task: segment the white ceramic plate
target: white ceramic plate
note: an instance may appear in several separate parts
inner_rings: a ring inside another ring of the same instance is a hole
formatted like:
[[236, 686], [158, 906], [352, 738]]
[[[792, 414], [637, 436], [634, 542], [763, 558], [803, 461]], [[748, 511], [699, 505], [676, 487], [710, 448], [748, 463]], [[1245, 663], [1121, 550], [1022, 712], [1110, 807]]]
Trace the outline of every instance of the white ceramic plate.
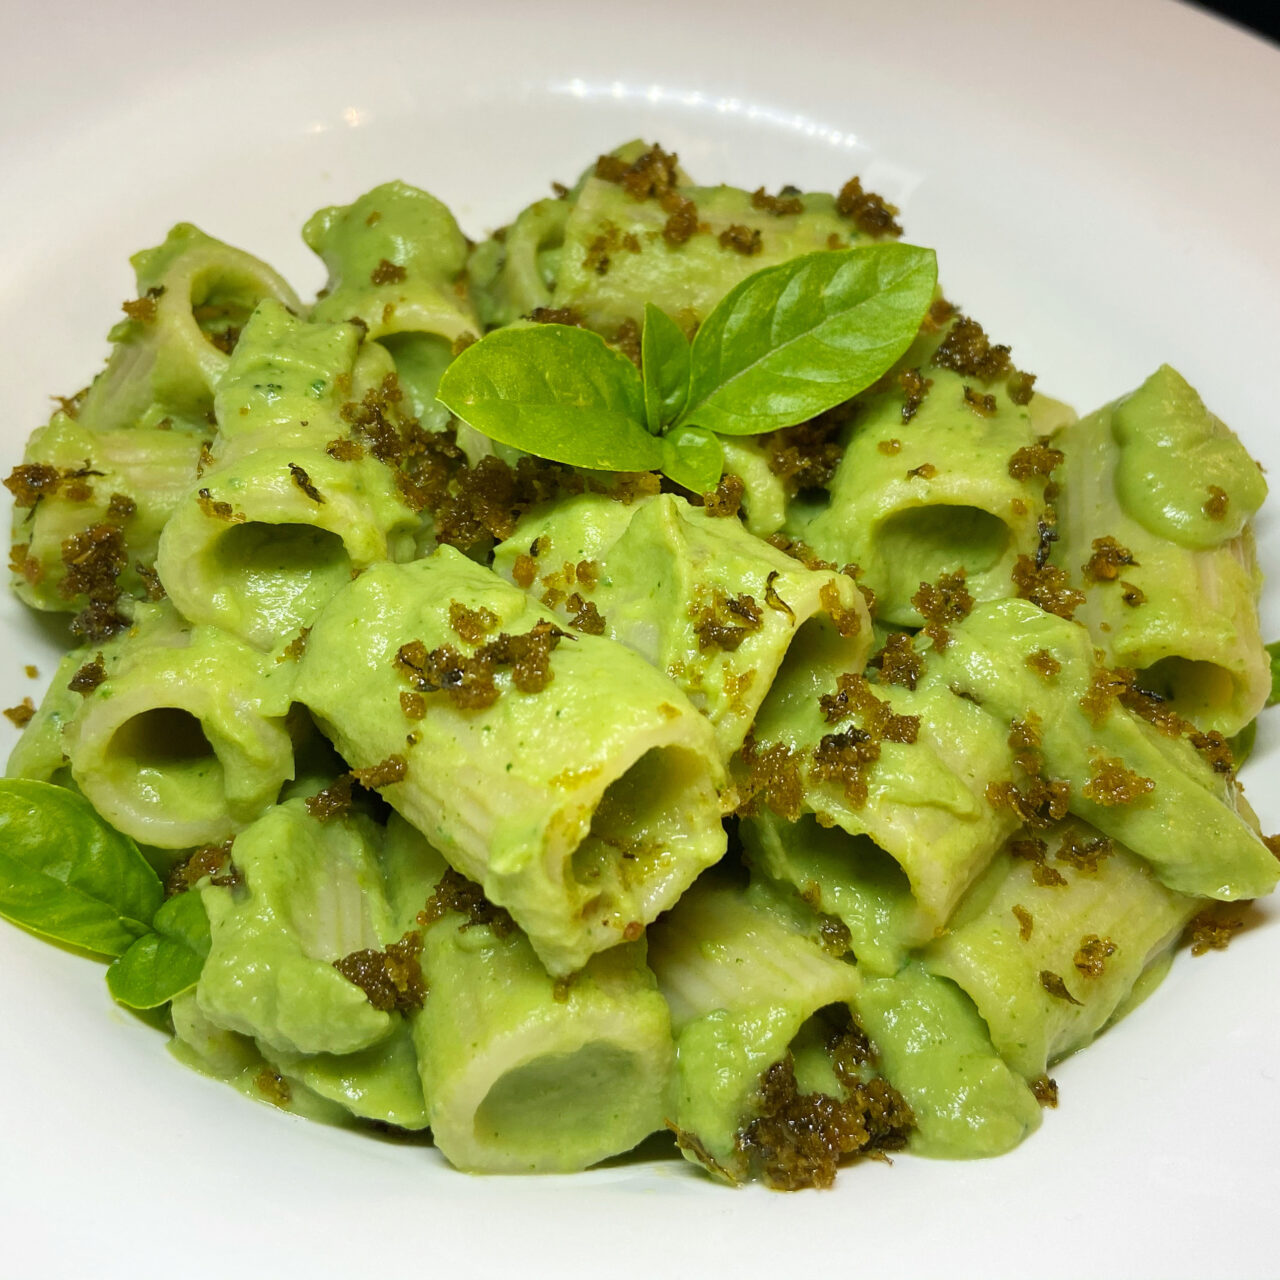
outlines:
[[[25, 5], [0, 56], [0, 328], [3, 469], [18, 460], [24, 435], [48, 415], [47, 393], [74, 391], [103, 358], [105, 330], [132, 288], [125, 258], [184, 217], [267, 258], [306, 293], [322, 281], [297, 232], [308, 212], [399, 176], [445, 198], [473, 235], [496, 225], [602, 150], [636, 134], [660, 138], [702, 180], [835, 187], [854, 171], [903, 207], [909, 239], [937, 246], [947, 291], [1005, 341], [1046, 390], [1087, 409], [1135, 385], [1162, 359], [1176, 364], [1276, 475], [1280, 473], [1273, 379], [1280, 322], [1280, 52], [1169, 0], [911, 2], [645, 0], [625, 7], [571, 0], [289, 5], [233, 0], [197, 6], [118, 0], [110, 5]], [[1056, 1069], [1062, 1105], [1017, 1153], [988, 1163], [873, 1163], [844, 1172], [834, 1192], [785, 1196], [715, 1187], [682, 1162], [625, 1163], [574, 1178], [482, 1179], [450, 1173], [433, 1152], [329, 1130], [259, 1107], [171, 1062], [160, 1037], [110, 1004], [99, 966], [0, 927], [0, 1273], [15, 1276], [574, 1276], [848, 1274], [854, 1275], [1239, 1277], [1275, 1273], [1271, 1230], [1280, 1121], [1280, 929], [1269, 906], [1225, 954], [1179, 961], [1158, 995], [1094, 1047]], [[3, 706], [39, 689], [20, 674], [25, 661], [51, 671], [50, 632], [5, 602]], [[1268, 830], [1280, 829], [1280, 711], [1264, 720], [1247, 778]], [[1259, 528], [1265, 566], [1280, 570], [1280, 525], [1273, 509]], [[1280, 634], [1279, 594], [1266, 607], [1267, 634]]]

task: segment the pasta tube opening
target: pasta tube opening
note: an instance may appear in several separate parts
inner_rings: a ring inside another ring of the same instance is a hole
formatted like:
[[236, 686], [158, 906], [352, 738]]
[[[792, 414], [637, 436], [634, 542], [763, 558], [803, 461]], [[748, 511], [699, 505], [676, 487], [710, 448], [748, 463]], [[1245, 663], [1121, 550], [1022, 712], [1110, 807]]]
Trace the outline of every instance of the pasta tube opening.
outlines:
[[306, 622], [351, 576], [352, 562], [340, 534], [310, 524], [271, 524], [252, 521], [230, 526], [216, 538], [206, 554], [206, 573], [217, 580], [230, 606], [240, 614], [266, 621], [272, 636], [280, 636]]
[[1176, 713], [1197, 722], [1209, 717], [1219, 708], [1233, 703], [1237, 696], [1237, 680], [1232, 672], [1218, 663], [1174, 655], [1159, 660], [1139, 673], [1138, 684], [1165, 699]]
[[889, 585], [888, 592], [896, 599], [910, 598], [923, 582], [935, 582], [941, 575], [963, 569], [968, 579], [977, 579], [1001, 564], [1013, 538], [1006, 522], [988, 510], [964, 504], [923, 506], [899, 511], [886, 520], [879, 530], [879, 548]]
[[574, 881], [597, 892], [600, 908], [611, 900], [617, 913], [626, 914], [630, 901], [643, 912], [643, 887], [648, 877], [645, 871], [664, 860], [670, 843], [686, 828], [685, 812], [701, 801], [703, 789], [700, 775], [703, 765], [698, 754], [680, 747], [660, 747], [651, 749], [606, 788], [596, 808], [586, 837], [571, 854], [570, 867]]
[[120, 726], [113, 735], [109, 750], [114, 755], [133, 759], [139, 767], [165, 767], [176, 768], [200, 765], [211, 762], [216, 766], [216, 756], [199, 720], [188, 711], [175, 707], [157, 707], [140, 713]]
[[643, 1067], [636, 1054], [619, 1045], [606, 1042], [588, 1042], [570, 1053], [544, 1055], [498, 1076], [474, 1114], [475, 1141], [483, 1145], [501, 1143], [510, 1159], [519, 1159], [524, 1152], [541, 1154], [545, 1150], [547, 1130], [556, 1127], [575, 1132], [598, 1128], [600, 1116], [617, 1105], [619, 1081], [631, 1078]]
[[150, 845], [174, 849], [219, 842], [239, 831], [276, 801], [282, 784], [294, 775], [293, 746], [288, 725], [288, 669], [211, 629], [186, 630], [168, 605], [140, 607], [134, 630], [106, 646], [100, 656], [75, 672], [68, 663], [59, 673], [93, 683], [89, 691], [67, 693], [68, 684], [51, 693], [50, 724], [65, 721], [58, 746], [68, 759], [75, 783], [105, 818], [121, 831]]

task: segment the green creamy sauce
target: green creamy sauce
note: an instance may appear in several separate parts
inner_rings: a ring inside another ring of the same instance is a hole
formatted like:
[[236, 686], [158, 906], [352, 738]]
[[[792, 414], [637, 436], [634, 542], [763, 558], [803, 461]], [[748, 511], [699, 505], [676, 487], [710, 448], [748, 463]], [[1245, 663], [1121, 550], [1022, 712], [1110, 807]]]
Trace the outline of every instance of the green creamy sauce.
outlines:
[[1113, 406], [1111, 431], [1120, 450], [1115, 476], [1116, 494], [1128, 513], [1149, 531], [1191, 549], [1209, 549], [1239, 535], [1266, 497], [1267, 485], [1258, 466], [1232, 431], [1206, 408], [1196, 391], [1171, 367], [1163, 364], [1139, 389]]

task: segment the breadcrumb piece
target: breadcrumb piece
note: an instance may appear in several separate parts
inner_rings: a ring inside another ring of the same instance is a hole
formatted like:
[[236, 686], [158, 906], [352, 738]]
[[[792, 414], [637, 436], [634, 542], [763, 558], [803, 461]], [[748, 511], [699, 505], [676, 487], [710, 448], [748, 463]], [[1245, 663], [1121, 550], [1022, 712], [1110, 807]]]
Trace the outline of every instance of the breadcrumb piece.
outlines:
[[1114, 845], [1110, 838], [1101, 834], [1086, 836], [1074, 830], [1065, 835], [1060, 846], [1054, 856], [1056, 860], [1070, 866], [1083, 874], [1096, 874], [1100, 862], [1114, 853]]
[[818, 782], [835, 782], [842, 785], [845, 799], [853, 809], [865, 807], [869, 793], [868, 774], [881, 755], [880, 743], [864, 730], [852, 727], [840, 732], [824, 735], [812, 754], [811, 777]]
[[844, 607], [839, 592], [834, 582], [828, 580], [819, 590], [819, 601], [824, 611], [832, 622], [840, 636], [848, 638], [858, 635], [862, 628], [862, 616], [856, 609]]
[[1145, 603], [1147, 598], [1142, 589], [1127, 581], [1121, 580], [1120, 584], [1123, 589], [1122, 600], [1125, 605], [1135, 607]]
[[1010, 347], [991, 343], [983, 328], [977, 321], [961, 316], [956, 321], [934, 354], [933, 364], [951, 370], [965, 377], [972, 377], [988, 383], [1006, 375], [1011, 370]]
[[1092, 555], [1082, 568], [1086, 580], [1093, 582], [1111, 582], [1117, 579], [1122, 568], [1139, 566], [1131, 551], [1110, 535], [1092, 539]]
[[1097, 754], [1092, 759], [1090, 780], [1083, 788], [1083, 795], [1097, 804], [1110, 807], [1132, 803], [1155, 790], [1154, 779], [1144, 777], [1127, 768], [1121, 759]]
[[164, 286], [151, 286], [142, 296], [135, 300], [129, 300], [122, 303], [121, 308], [129, 319], [142, 324], [150, 324], [156, 319], [157, 311], [157, 301], [165, 292]]
[[975, 392], [968, 384], [963, 386], [963, 401], [979, 417], [988, 418], [994, 415], [997, 409], [995, 394]]
[[895, 714], [890, 704], [876, 697], [869, 682], [860, 673], [842, 673], [837, 677], [837, 693], [820, 695], [819, 704], [827, 723], [834, 724], [854, 715], [861, 721], [861, 727], [873, 740], [910, 744], [917, 742], [921, 716]]
[[1085, 977], [1096, 978], [1103, 974], [1108, 960], [1117, 950], [1117, 945], [1108, 938], [1094, 934], [1090, 934], [1083, 937], [1073, 959], [1074, 968]]
[[1239, 904], [1215, 904], [1198, 913], [1189, 923], [1184, 934], [1183, 942], [1189, 944], [1193, 955], [1200, 956], [1211, 950], [1225, 950], [1235, 935], [1244, 928], [1244, 917]]
[[786, 188], [780, 195], [769, 195], [763, 186], [752, 193], [752, 206], [757, 209], [768, 212], [778, 217], [801, 214], [804, 210], [803, 202], [795, 194], [787, 194]]
[[921, 583], [911, 602], [924, 619], [923, 630], [940, 652], [952, 642], [948, 626], [964, 621], [976, 603], [966, 587], [966, 571], [962, 568], [953, 573], [942, 573], [935, 584]]
[[567, 597], [565, 604], [570, 613], [570, 625], [576, 630], [584, 634], [595, 635], [604, 635], [606, 630], [606, 623], [597, 606], [593, 601], [586, 600], [580, 592], [573, 592]]
[[290, 462], [288, 468], [295, 484], [305, 495], [317, 504], [324, 504], [325, 500], [311, 480], [307, 472], [300, 465]]
[[819, 916], [818, 939], [824, 951], [836, 957], [841, 957], [852, 951], [852, 939], [850, 931], [846, 924], [836, 916], [824, 913]]
[[1041, 1107], [1052, 1109], [1057, 1109], [1059, 1098], [1059, 1090], [1057, 1082], [1046, 1074], [1042, 1074], [1030, 1081], [1030, 1087], [1034, 1096]]
[[243, 523], [247, 517], [242, 513], [236, 512], [231, 503], [221, 500], [214, 499], [209, 488], [201, 488], [197, 494], [197, 504], [202, 513], [208, 517], [233, 523]]
[[349, 811], [353, 800], [353, 775], [348, 773], [340, 776], [331, 784], [315, 794], [306, 798], [304, 804], [309, 816], [321, 822], [326, 822]]
[[351, 777], [368, 790], [378, 790], [402, 781], [406, 775], [407, 763], [402, 755], [393, 754], [377, 764], [364, 768], [351, 769]]
[[1049, 970], [1041, 970], [1039, 974], [1039, 981], [1044, 990], [1054, 997], [1065, 1001], [1077, 1006], [1081, 1006], [1082, 1002], [1075, 998], [1070, 992], [1061, 976]]
[[473, 644], [478, 644], [498, 626], [500, 620], [497, 615], [487, 608], [472, 609], [455, 600], [449, 602], [449, 620], [451, 628], [464, 640]]
[[899, 210], [876, 193], [865, 191], [859, 178], [855, 176], [845, 183], [836, 199], [836, 209], [839, 214], [852, 220], [860, 231], [869, 236], [901, 236], [903, 227], [895, 220]]
[[1042, 744], [1041, 727], [1042, 723], [1038, 715], [1029, 710], [1025, 718], [1015, 718], [1012, 722], [1007, 742], [1013, 752], [1014, 763], [1030, 774], [1039, 773], [1041, 765], [1040, 749]]
[[1037, 776], [1030, 778], [1020, 787], [1011, 781], [988, 783], [985, 796], [992, 807], [1008, 809], [1027, 825], [1036, 828], [1046, 828], [1061, 820], [1067, 812], [1070, 794], [1070, 785], [1067, 781], [1047, 780]]
[[531, 556], [521, 552], [513, 562], [512, 575], [515, 584], [526, 590], [532, 586], [537, 576], [537, 561]]
[[540, 306], [531, 311], [525, 318], [540, 324], [554, 324], [581, 327], [583, 323], [583, 318], [580, 312], [571, 307], [544, 307]]
[[903, 1097], [886, 1081], [877, 1077], [848, 1086], [845, 1101], [822, 1093], [800, 1094], [790, 1053], [763, 1074], [756, 1100], [759, 1114], [736, 1134], [734, 1152], [741, 1165], [776, 1190], [796, 1190], [809, 1187], [830, 1187], [841, 1158], [903, 1148], [916, 1119]]
[[901, 412], [901, 417], [904, 424], [909, 423], [917, 413], [933, 384], [933, 379], [924, 377], [919, 366], [900, 372], [896, 378], [904, 393], [904, 401]]
[[333, 966], [345, 978], [363, 990], [370, 1004], [380, 1011], [406, 1014], [422, 1008], [427, 992], [421, 965], [422, 935], [417, 929], [405, 932], [399, 941], [388, 944], [383, 950], [365, 949], [351, 953], [333, 962]]
[[265, 1099], [277, 1107], [286, 1108], [293, 1097], [290, 1084], [280, 1073], [270, 1066], [264, 1066], [257, 1074], [254, 1079], [255, 1086]]
[[129, 622], [116, 610], [121, 593], [117, 578], [127, 562], [127, 546], [122, 532], [117, 526], [103, 523], [89, 528], [66, 539], [61, 545], [61, 558], [66, 571], [58, 592], [68, 600], [84, 594], [89, 603], [72, 621], [71, 630], [91, 642], [101, 641], [127, 626]]
[[1020, 940], [1027, 941], [1032, 937], [1034, 922], [1033, 916], [1026, 908], [1019, 904], [1014, 904], [1011, 910], [1018, 923]]
[[1065, 877], [1046, 862], [1047, 850], [1047, 843], [1039, 838], [1024, 835], [1011, 839], [1005, 847], [1013, 858], [1030, 863], [1033, 883], [1039, 887], [1064, 887], [1068, 882]]
[[1216, 485], [1209, 485], [1207, 491], [1209, 495], [1202, 507], [1204, 514], [1210, 519], [1220, 522], [1225, 520], [1229, 507], [1229, 495], [1220, 487]]
[[893, 632], [888, 635], [883, 648], [869, 659], [867, 665], [880, 671], [880, 678], [883, 683], [899, 685], [914, 690], [925, 669], [925, 658], [914, 646], [910, 635], [905, 632]]
[[735, 652], [747, 635], [760, 630], [763, 616], [761, 608], [750, 594], [740, 593], [732, 597], [719, 588], [715, 588], [710, 605], [691, 606], [690, 614], [694, 622], [693, 629], [702, 652], [714, 648]]
[[527, 632], [517, 636], [503, 632], [467, 656], [450, 644], [428, 651], [421, 641], [412, 641], [400, 647], [392, 664], [418, 693], [446, 692], [457, 706], [466, 709], [484, 708], [496, 701], [501, 691], [494, 679], [497, 669], [510, 668], [512, 684], [521, 692], [537, 693], [549, 683], [554, 674], [550, 664], [550, 652], [569, 634], [545, 619], [541, 619]]
[[27, 696], [17, 705], [4, 709], [3, 714], [15, 727], [22, 729], [35, 717], [36, 709], [34, 702], [31, 697]]
[[731, 473], [723, 475], [716, 490], [702, 495], [704, 509], [709, 516], [720, 518], [731, 518], [739, 515], [746, 486], [740, 477]]
[[737, 808], [738, 813], [745, 816], [757, 812], [761, 801], [782, 818], [794, 823], [802, 814], [804, 788], [799, 759], [793, 750], [784, 743], [775, 743], [764, 749], [760, 748], [749, 734], [740, 750], [740, 759], [747, 769], [747, 775], [740, 789], [744, 797]]
[[1038, 476], [1047, 478], [1065, 459], [1065, 454], [1060, 450], [1049, 446], [1045, 440], [1041, 440], [1037, 443], [1019, 448], [1011, 457], [1007, 465], [1008, 475], [1017, 480], [1029, 480]]
[[759, 254], [763, 248], [762, 234], [759, 229], [739, 224], [732, 224], [719, 234], [718, 241], [721, 247], [732, 250], [744, 256], [753, 256]]
[[197, 848], [185, 859], [175, 864], [167, 874], [164, 887], [165, 896], [170, 897], [195, 888], [206, 876], [212, 886], [234, 888], [243, 883], [242, 874], [231, 859], [234, 839], [228, 839], [219, 845], [208, 845]]
[[1024, 406], [1030, 403], [1034, 393], [1034, 385], [1037, 375], [1012, 369], [1006, 382], [1006, 390], [1011, 402], [1017, 406]]
[[1042, 648], [1026, 655], [1025, 664], [1043, 679], [1050, 680], [1061, 672], [1061, 663], [1049, 650]]
[[1235, 761], [1230, 742], [1218, 731], [1212, 730], [1207, 733], [1192, 730], [1188, 735], [1188, 740], [1214, 772], [1230, 777], [1235, 775]]
[[1084, 593], [1070, 586], [1068, 575], [1061, 569], [1048, 563], [1038, 566], [1029, 555], [1019, 554], [1012, 572], [1012, 580], [1019, 596], [1032, 602], [1045, 611], [1067, 620], [1072, 620], [1076, 609], [1085, 602]]
[[838, 436], [856, 412], [851, 405], [837, 407], [796, 426], [767, 433], [759, 438], [765, 449], [766, 460], [771, 472], [783, 481], [789, 494], [793, 495], [802, 490], [826, 487], [833, 477], [845, 449]]
[[489, 902], [479, 885], [449, 867], [445, 872], [422, 909], [417, 913], [416, 922], [423, 927], [428, 927], [452, 912], [466, 917], [458, 927], [460, 932], [475, 927], [488, 927], [495, 938], [502, 939], [516, 932], [517, 926], [507, 911]]
[[401, 265], [395, 263], [383, 257], [370, 273], [370, 282], [376, 286], [382, 286], [390, 284], [403, 282], [407, 274], [406, 269]]
[[107, 677], [107, 669], [100, 652], [91, 662], [86, 662], [67, 682], [67, 688], [83, 697], [88, 697]]

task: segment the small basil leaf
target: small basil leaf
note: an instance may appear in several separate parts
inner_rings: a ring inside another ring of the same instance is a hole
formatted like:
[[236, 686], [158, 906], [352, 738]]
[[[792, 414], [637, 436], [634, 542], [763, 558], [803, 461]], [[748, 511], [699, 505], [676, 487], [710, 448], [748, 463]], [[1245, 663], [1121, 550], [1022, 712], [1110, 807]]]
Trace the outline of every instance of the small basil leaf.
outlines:
[[664, 457], [661, 469], [668, 477], [692, 492], [701, 494], [714, 490], [718, 484], [723, 470], [723, 450], [718, 436], [699, 428], [681, 427], [673, 430], [662, 438]]
[[1257, 731], [1257, 718], [1247, 724], [1235, 735], [1227, 740], [1229, 745], [1234, 763], [1237, 768], [1243, 765], [1252, 753], [1256, 741]]
[[112, 996], [120, 1003], [135, 1009], [155, 1009], [196, 984], [211, 946], [209, 921], [198, 890], [189, 890], [166, 900], [154, 915], [153, 930], [136, 940], [107, 970], [107, 983]]
[[160, 880], [132, 840], [105, 824], [85, 798], [70, 790], [43, 782], [9, 780], [0, 782], [0, 915], [44, 936], [108, 956], [120, 955], [147, 930], [163, 895]]
[[666, 312], [651, 303], [645, 303], [642, 341], [642, 370], [646, 418], [649, 431], [658, 435], [664, 426], [676, 420], [684, 406], [688, 393], [690, 366], [690, 345], [682, 330]]
[[492, 439], [562, 463], [598, 470], [644, 471], [661, 465], [661, 445], [647, 432], [641, 376], [629, 359], [608, 347], [600, 336], [573, 326], [539, 325], [494, 332], [465, 349], [444, 372], [436, 395], [453, 414]]
[[876, 244], [846, 250], [814, 252], [750, 275], [721, 300], [699, 329], [692, 344], [690, 391], [680, 425], [696, 424], [723, 434], [753, 434], [793, 425], [846, 400], [876, 381], [908, 347], [932, 298], [937, 276], [934, 251], [901, 244]]
[[1270, 695], [1265, 705], [1269, 707], [1280, 702], [1280, 639], [1265, 646], [1270, 659], [1271, 682], [1272, 682]]

